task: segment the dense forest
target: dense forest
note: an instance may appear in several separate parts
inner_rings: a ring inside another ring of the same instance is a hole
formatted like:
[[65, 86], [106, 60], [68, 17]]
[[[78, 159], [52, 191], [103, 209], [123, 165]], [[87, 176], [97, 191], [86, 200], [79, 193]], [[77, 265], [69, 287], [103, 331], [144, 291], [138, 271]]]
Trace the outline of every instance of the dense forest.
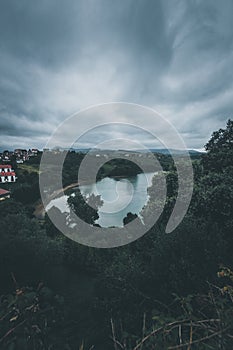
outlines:
[[[233, 159], [233, 121], [229, 120], [225, 128], [214, 132], [205, 146], [206, 152], [193, 160], [194, 178], [194, 191], [189, 209], [182, 223], [170, 234], [165, 234], [165, 228], [177, 196], [177, 172], [171, 156], [160, 156], [161, 165], [166, 172], [167, 196], [164, 211], [156, 224], [140, 239], [126, 246], [110, 249], [97, 249], [81, 245], [68, 239], [55, 228], [46, 214], [43, 221], [33, 217], [34, 207], [40, 200], [38, 173], [39, 157], [28, 162], [27, 167], [17, 169], [18, 183], [4, 186], [12, 191], [11, 198], [0, 202], [1, 241], [0, 250], [0, 349], [9, 350], [52, 350], [95, 349], [99, 350], [196, 349], [233, 349]], [[93, 224], [98, 215], [97, 209], [101, 204], [101, 198], [97, 198], [96, 210], [89, 207], [77, 189], [76, 195], [69, 198], [69, 205], [88, 223]], [[141, 171], [123, 160], [109, 162], [100, 170], [99, 178], [106, 176], [132, 176]], [[77, 181], [75, 175], [84, 155], [69, 151], [63, 173], [63, 186]], [[149, 190], [150, 199], [145, 210], [153, 210], [157, 205], [153, 184], [160, 179], [156, 175]], [[129, 213], [124, 223], [131, 218]]]

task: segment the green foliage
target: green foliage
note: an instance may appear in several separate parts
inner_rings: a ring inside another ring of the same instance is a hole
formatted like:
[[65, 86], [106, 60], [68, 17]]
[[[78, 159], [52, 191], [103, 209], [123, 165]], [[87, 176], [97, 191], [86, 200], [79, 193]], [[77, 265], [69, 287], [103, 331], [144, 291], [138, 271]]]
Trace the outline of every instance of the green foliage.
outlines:
[[65, 159], [63, 169], [63, 185], [64, 187], [72, 183], [76, 183], [78, 179], [77, 178], [78, 170], [81, 163], [85, 155], [82, 153], [77, 152], [73, 151], [69, 151]]
[[128, 214], [127, 212], [127, 216], [123, 219], [123, 224], [126, 225], [132, 221], [139, 216], [136, 215], [138, 214], [132, 214], [130, 211]]
[[52, 262], [55, 266], [60, 261], [62, 261], [62, 247], [61, 242], [52, 240], [47, 236], [45, 231], [37, 220], [32, 218], [29, 211], [19, 203], [11, 199], [1, 202], [0, 203], [0, 217], [1, 223], [0, 238], [1, 242], [0, 249], [0, 276], [5, 278], [12, 271], [21, 274], [23, 270], [26, 276], [28, 273], [32, 279], [34, 274], [44, 270]]
[[210, 172], [201, 178], [200, 178], [196, 185], [193, 199], [192, 203], [192, 207], [193, 213], [197, 216], [201, 217], [206, 220], [211, 220], [221, 225], [226, 226], [231, 226], [232, 228], [233, 220], [233, 178], [231, 173], [227, 171], [222, 172], [224, 173]]
[[196, 180], [196, 185], [192, 205], [193, 213], [204, 220], [211, 220], [223, 227], [228, 228], [233, 227], [233, 121], [228, 120], [226, 129], [221, 129], [218, 131], [214, 132], [210, 140], [206, 145], [207, 153], [202, 157], [201, 164], [203, 172]]
[[38, 151], [37, 155], [29, 158], [29, 160], [27, 160], [26, 164], [34, 166], [38, 166], [40, 163], [43, 152], [39, 151]]
[[232, 170], [233, 166], [233, 120], [228, 120], [227, 124], [226, 129], [220, 129], [212, 134], [211, 138], [205, 146], [207, 154], [203, 156], [202, 161], [203, 166], [206, 171], [222, 172], [227, 168]]
[[49, 289], [41, 284], [40, 283], [37, 289], [35, 289], [26, 287], [22, 288], [17, 287], [15, 292], [7, 295], [2, 295], [0, 298], [0, 346], [2, 350], [36, 350], [57, 349], [66, 350], [71, 349], [67, 343], [63, 333], [64, 327], [64, 317], [63, 306], [64, 300], [61, 296], [56, 295]]
[[101, 179], [101, 178], [109, 176], [109, 177], [120, 176], [125, 176], [127, 177], [134, 176], [142, 172], [141, 168], [136, 164], [129, 160], [125, 159], [113, 159], [113, 160], [106, 162], [100, 169], [98, 174], [97, 175], [97, 179]]
[[40, 198], [39, 181], [39, 177], [38, 173], [34, 172], [29, 172], [25, 169], [18, 177], [18, 179], [16, 183], [12, 184], [11, 189], [13, 198], [17, 201], [23, 203], [21, 204], [28, 205], [33, 204]]
[[68, 203], [72, 210], [77, 214], [79, 218], [86, 222], [90, 224], [94, 224], [95, 222], [99, 217], [98, 213], [98, 209], [103, 203], [100, 196], [91, 195], [85, 200], [81, 193], [79, 189], [75, 191], [74, 195], [71, 195], [68, 199]]
[[[95, 153], [89, 155], [89, 157], [92, 157], [92, 161], [93, 167], [101, 160], [104, 164], [100, 169], [97, 175], [97, 179], [99, 180], [105, 177], [114, 177], [123, 176], [127, 177], [134, 176], [142, 172], [140, 164], [149, 171], [154, 171], [154, 164], [153, 159], [146, 154], [144, 154], [142, 158], [138, 158], [139, 153], [133, 153], [133, 152], [129, 154], [129, 159], [116, 158], [108, 161], [108, 157], [100, 152], [98, 159]], [[78, 182], [77, 176], [79, 167], [85, 155], [85, 154], [78, 152], [73, 151], [69, 151], [64, 162], [63, 171], [63, 186], [69, 185], [69, 184]], [[170, 155], [156, 154], [156, 156], [159, 160], [161, 165], [164, 170], [168, 170], [172, 168], [173, 164], [172, 159]], [[56, 164], [56, 157], [60, 157], [55, 154], [51, 154], [51, 163]], [[89, 174], [86, 174], [86, 180], [88, 181]], [[135, 164], [135, 160], [138, 164], [140, 165]]]
[[[29, 270], [29, 279], [38, 280], [38, 276], [44, 276], [56, 266], [66, 268], [73, 277], [68, 277], [63, 286], [68, 301], [65, 305], [68, 320], [71, 316], [79, 322], [76, 330], [67, 336], [76, 350], [77, 344], [72, 336], [80, 330], [79, 345], [84, 335], [84, 344], [95, 344], [96, 349], [107, 349], [144, 350], [156, 348], [161, 349], [217, 349], [228, 350], [232, 348], [233, 311], [232, 302], [233, 292], [231, 280], [233, 279], [231, 269], [222, 268], [219, 274], [224, 284], [220, 286], [216, 274], [221, 263], [233, 268], [233, 171], [232, 141], [233, 137], [233, 121], [228, 121], [226, 128], [215, 132], [206, 146], [207, 153], [200, 159], [193, 160], [194, 178], [194, 192], [189, 210], [184, 220], [172, 234], [165, 234], [165, 226], [176, 201], [178, 189], [178, 179], [175, 166], [169, 157], [161, 156], [161, 162], [166, 174], [156, 174], [149, 190], [150, 199], [144, 210], [154, 213], [164, 204], [158, 201], [158, 193], [156, 189], [162, 186], [162, 176], [166, 175], [167, 191], [165, 207], [159, 221], [144, 237], [127, 246], [106, 250], [96, 249], [80, 245], [63, 236], [53, 225], [46, 214], [44, 223], [39, 222], [33, 218], [29, 205], [37, 198], [37, 191], [33, 194], [29, 193], [39, 182], [36, 174], [22, 173], [21, 179], [15, 187], [13, 194], [19, 201], [12, 199], [0, 203], [1, 237], [0, 254], [0, 275], [3, 286], [11, 271], [27, 275]], [[74, 196], [70, 196], [69, 204], [82, 220], [93, 225], [98, 216], [97, 210], [102, 204], [100, 196], [90, 196], [86, 201], [77, 190]], [[69, 151], [63, 172], [63, 184], [69, 184], [78, 181], [75, 177], [84, 155]], [[130, 162], [118, 160], [106, 163], [100, 172], [100, 176], [129, 175], [140, 170], [131, 167]], [[51, 334], [60, 334], [57, 328], [53, 333], [51, 324], [47, 333], [42, 326], [42, 333], [32, 333], [32, 328], [26, 321], [27, 330], [20, 326], [9, 338], [16, 342], [27, 334], [39, 344], [40, 334], [45, 334], [53, 345], [54, 338]], [[80, 270], [86, 271], [87, 279], [94, 279], [93, 294], [89, 295], [82, 306], [78, 298], [82, 283], [78, 278]], [[12, 321], [18, 323], [18, 319], [11, 321], [7, 318], [8, 322], [2, 337], [7, 332]], [[112, 327], [114, 342], [109, 345], [109, 336]], [[135, 217], [132, 213], [125, 218], [125, 224]], [[185, 158], [180, 157], [178, 161], [185, 166]], [[28, 289], [24, 289], [23, 296], [32, 293]], [[56, 349], [64, 342], [60, 339]], [[33, 324], [40, 322], [33, 318]], [[34, 291], [37, 299], [39, 291]], [[74, 305], [79, 305], [76, 311]]]
[[116, 327], [112, 321], [112, 332], [115, 349], [132, 350], [148, 350], [157, 348], [162, 350], [189, 349], [203, 350], [212, 349], [231, 349], [233, 344], [233, 288], [232, 284], [233, 278], [233, 273], [229, 268], [223, 267], [217, 275], [229, 283], [221, 286], [208, 284], [208, 292], [201, 294], [191, 294], [186, 297], [180, 297], [174, 294], [174, 302], [161, 311], [157, 308], [152, 311], [152, 325], [145, 313], [142, 320], [142, 337], [136, 337], [128, 332], [122, 331], [122, 327]]

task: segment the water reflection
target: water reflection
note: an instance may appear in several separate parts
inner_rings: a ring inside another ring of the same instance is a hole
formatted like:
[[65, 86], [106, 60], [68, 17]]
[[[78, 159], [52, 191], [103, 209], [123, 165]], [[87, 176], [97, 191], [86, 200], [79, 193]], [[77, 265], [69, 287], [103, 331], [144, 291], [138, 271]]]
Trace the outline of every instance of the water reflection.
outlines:
[[[100, 195], [104, 203], [98, 212], [100, 218], [95, 222], [104, 227], [109, 227], [114, 226], [119, 227], [123, 227], [123, 219], [127, 214], [129, 212], [139, 214], [148, 199], [147, 189], [151, 184], [154, 173], [148, 173], [144, 174], [139, 174], [136, 176], [128, 178], [105, 178], [95, 184], [86, 185], [80, 186], [80, 190], [83, 195], [88, 196], [92, 194]], [[46, 208], [47, 210], [54, 206], [58, 207], [63, 212], [69, 212], [69, 207], [67, 203], [68, 196], [64, 196], [52, 200]]]

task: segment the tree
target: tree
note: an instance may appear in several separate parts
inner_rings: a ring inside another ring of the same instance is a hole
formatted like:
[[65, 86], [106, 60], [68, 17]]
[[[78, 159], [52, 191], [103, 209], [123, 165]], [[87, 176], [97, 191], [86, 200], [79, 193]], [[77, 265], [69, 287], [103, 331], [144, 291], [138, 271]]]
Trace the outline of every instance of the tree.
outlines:
[[102, 206], [103, 202], [100, 195], [96, 196], [92, 194], [85, 200], [81, 193], [79, 189], [75, 192], [75, 194], [70, 196], [68, 199], [68, 203], [71, 208], [79, 218], [88, 223], [93, 225], [95, 222], [99, 217], [98, 212], [98, 208]]
[[202, 159], [202, 163], [204, 168], [207, 172], [209, 171], [222, 172], [227, 168], [233, 170], [233, 120], [229, 119], [225, 129], [220, 129], [214, 132], [209, 140], [205, 146], [206, 151], [208, 152], [204, 155]]
[[132, 214], [134, 213], [129, 212], [125, 218], [124, 216], [123, 222], [124, 226], [126, 225], [138, 217], [137, 214]]
[[233, 121], [229, 119], [225, 129], [220, 129], [212, 134], [212, 136], [205, 146], [207, 152], [202, 158], [201, 163], [205, 172], [197, 179], [192, 204], [192, 210], [197, 216], [208, 219], [225, 227], [225, 228], [233, 226]]

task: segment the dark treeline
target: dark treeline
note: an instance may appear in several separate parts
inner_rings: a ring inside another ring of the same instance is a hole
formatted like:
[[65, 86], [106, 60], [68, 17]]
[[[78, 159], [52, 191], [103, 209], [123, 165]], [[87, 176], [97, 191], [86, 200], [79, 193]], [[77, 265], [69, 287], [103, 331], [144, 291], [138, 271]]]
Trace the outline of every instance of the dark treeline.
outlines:
[[[126, 158], [122, 155], [127, 152], [117, 151], [106, 151], [106, 155], [104, 151], [100, 151], [99, 153], [90, 153], [91, 163], [95, 169], [96, 164], [101, 163], [103, 164], [97, 173], [96, 180], [100, 180], [105, 177], [131, 177], [143, 172], [143, 167], [147, 169], [147, 172], [154, 172], [154, 164], [153, 157], [151, 153], [139, 153], [130, 152], [127, 154], [128, 158]], [[65, 159], [63, 169], [63, 185], [65, 186], [77, 182], [78, 178], [78, 171], [81, 163], [85, 155], [84, 153], [72, 151], [68, 151]], [[154, 153], [154, 156], [158, 158], [162, 169], [167, 172], [172, 166], [173, 162], [171, 155], [158, 154]], [[89, 175], [87, 172], [86, 177], [87, 183], [89, 179]], [[115, 155], [119, 158], [111, 159]]]
[[[38, 174], [24, 173], [11, 199], [0, 202], [1, 237], [0, 252], [0, 279], [1, 283], [0, 326], [0, 349], [91, 349], [123, 349], [127, 350], [148, 349], [231, 349], [233, 345], [233, 307], [232, 303], [233, 235], [233, 121], [229, 120], [225, 129], [214, 132], [206, 146], [206, 153], [198, 159], [193, 160], [194, 178], [194, 191], [190, 207], [182, 223], [170, 234], [165, 234], [165, 228], [177, 196], [177, 174], [173, 163], [168, 159], [164, 160], [166, 164], [167, 198], [163, 213], [154, 227], [140, 239], [129, 245], [112, 249], [97, 249], [77, 244], [64, 236], [55, 228], [46, 214], [45, 220], [39, 222], [33, 217], [31, 207], [37, 196], [28, 198], [26, 186], [35, 186]], [[96, 203], [96, 210], [89, 207], [77, 191], [76, 195], [69, 200], [69, 205], [89, 223], [93, 224], [98, 215], [97, 209], [101, 204], [101, 198], [92, 198]], [[70, 158], [66, 160], [67, 170], [63, 177], [66, 184], [76, 180], [69, 177], [69, 171], [75, 165], [78, 169], [77, 154], [70, 152]], [[149, 191], [150, 199], [145, 210], [155, 211], [159, 204], [156, 200], [154, 186], [161, 175], [156, 175]], [[110, 175], [120, 162], [113, 162], [105, 167], [106, 174]], [[125, 222], [131, 218], [130, 213]], [[126, 162], [121, 162], [123, 168]]]

